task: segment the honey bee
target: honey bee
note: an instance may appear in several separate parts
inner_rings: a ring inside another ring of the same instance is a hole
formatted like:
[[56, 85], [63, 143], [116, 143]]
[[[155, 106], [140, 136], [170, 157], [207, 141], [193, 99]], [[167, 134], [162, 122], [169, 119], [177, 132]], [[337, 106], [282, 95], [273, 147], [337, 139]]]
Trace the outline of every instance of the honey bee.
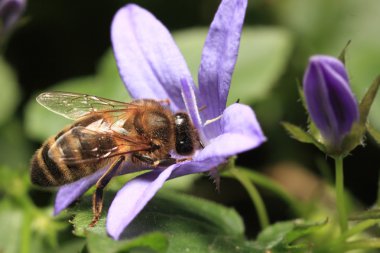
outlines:
[[141, 99], [126, 103], [90, 95], [62, 92], [47, 92], [39, 95], [36, 100], [43, 106], [53, 112], [76, 121], [71, 125], [66, 127], [56, 135], [46, 140], [41, 148], [37, 150], [31, 161], [31, 180], [33, 184], [44, 187], [61, 186], [75, 181], [106, 167], [107, 169], [97, 182], [95, 191], [92, 199], [93, 219], [89, 225], [94, 226], [99, 220], [103, 205], [103, 190], [113, 176], [117, 175], [124, 161], [155, 167], [173, 164], [180, 161], [171, 157], [170, 152], [175, 151], [178, 155], [188, 157], [192, 155], [196, 149], [201, 147], [198, 134], [187, 113], [181, 112], [173, 114], [167, 106], [168, 102], [148, 99]]

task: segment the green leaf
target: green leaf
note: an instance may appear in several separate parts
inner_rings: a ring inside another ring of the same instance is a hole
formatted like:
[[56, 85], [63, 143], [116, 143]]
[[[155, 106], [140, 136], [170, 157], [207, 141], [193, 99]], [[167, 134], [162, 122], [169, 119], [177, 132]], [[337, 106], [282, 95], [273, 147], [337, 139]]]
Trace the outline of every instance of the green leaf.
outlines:
[[[240, 217], [233, 209], [225, 207], [215, 203], [184, 194], [165, 190], [161, 190], [148, 204], [132, 223], [127, 228], [125, 236], [134, 237], [134, 240], [139, 238], [143, 241], [144, 236], [159, 234], [160, 235], [165, 234], [169, 241], [169, 247], [167, 252], [233, 252], [238, 249], [242, 252], [258, 252], [255, 244], [244, 239], [244, 228], [243, 223]], [[85, 236], [89, 237], [93, 234], [100, 237], [106, 238], [105, 223], [105, 218], [103, 215], [98, 224], [93, 228], [89, 228], [88, 225], [92, 219], [91, 202], [91, 198], [87, 197], [79, 205], [69, 210], [75, 216], [72, 222], [74, 226], [74, 233], [79, 236]], [[104, 205], [108, 208], [110, 200], [114, 197], [108, 192], [105, 199], [109, 202]], [[157, 242], [150, 244], [149, 248], [157, 247]], [[88, 249], [95, 245], [91, 245], [89, 240]], [[106, 239], [105, 243], [109, 243], [110, 239]], [[102, 252], [112, 252], [106, 249]], [[101, 246], [97, 246], [101, 251]]]
[[28, 164], [33, 153], [32, 145], [27, 139], [25, 134], [23, 128], [21, 121], [16, 119], [8, 121], [4, 124], [0, 126], [0, 165], [6, 165], [14, 169], [20, 169], [25, 170], [25, 166]]
[[283, 127], [284, 127], [291, 137], [299, 141], [304, 143], [308, 143], [313, 144], [323, 152], [324, 152], [325, 149], [323, 145], [319, 142], [310, 134], [306, 132], [301, 128], [297, 126], [287, 122], [282, 122]]
[[207, 35], [208, 29], [204, 27], [196, 27], [198, 28], [193, 28], [177, 31], [172, 34], [176, 42], [186, 61], [193, 78], [196, 83], [198, 79], [198, 69], [200, 64], [202, 49]]
[[[90, 76], [77, 78], [65, 81], [57, 84], [48, 89], [48, 91], [60, 91], [73, 92], [94, 95], [110, 99], [122, 101], [132, 101], [118, 74], [113, 56], [111, 50], [109, 50], [100, 61], [98, 69], [99, 73], [95, 76]], [[35, 94], [31, 100], [27, 104], [25, 112], [25, 125], [28, 136], [36, 140], [42, 141], [48, 137], [54, 135], [66, 125], [70, 124], [73, 122], [51, 112], [37, 103], [34, 98], [39, 94]]]
[[[219, 205], [215, 203], [184, 194], [176, 193], [168, 191], [161, 191], [144, 209], [136, 220], [128, 227], [130, 231], [139, 228], [144, 228], [146, 232], [161, 231], [167, 232], [172, 231], [182, 231], [189, 230], [189, 232], [198, 232], [214, 234], [222, 234], [238, 236], [242, 236], [244, 232], [244, 228], [243, 223], [239, 215], [232, 209]], [[84, 236], [89, 231], [99, 234], [106, 234], [104, 227], [105, 220], [103, 216], [96, 227], [88, 229], [88, 225], [92, 220], [91, 200], [90, 196], [84, 200], [81, 204], [72, 210], [76, 217], [73, 219], [74, 229], [74, 233], [80, 236]], [[113, 198], [107, 193], [107, 201]], [[171, 216], [177, 219], [167, 219]], [[152, 223], [154, 223], [155, 227], [151, 227]]]
[[0, 96], [0, 124], [7, 120], [14, 112], [20, 100], [20, 93], [17, 80], [15, 74], [11, 68], [4, 60], [1, 56], [0, 58], [0, 85], [1, 89]]
[[21, 235], [22, 222], [23, 212], [20, 210], [15, 209], [5, 205], [4, 200], [0, 205], [0, 227], [3, 229], [0, 229], [0, 252], [5, 253], [15, 253], [20, 252], [20, 246], [21, 240], [20, 236], [15, 235]]
[[228, 100], [228, 104], [234, 103], [238, 98], [244, 103], [249, 104], [265, 98], [269, 95], [271, 90], [283, 73], [287, 65], [292, 49], [292, 39], [289, 33], [284, 29], [273, 27], [262, 27], [260, 28], [245, 28], [243, 31], [238, 59], [233, 76]]
[[[247, 27], [243, 30], [238, 59], [233, 76], [228, 101], [229, 105], [239, 99], [244, 103], [250, 103], [266, 97], [275, 83], [282, 74], [285, 68], [292, 49], [292, 40], [290, 34], [284, 29], [273, 27], [267, 27], [255, 28]], [[200, 62], [202, 49], [207, 33], [207, 28], [194, 28], [173, 33], [173, 35], [187, 62], [193, 76], [194, 80], [197, 80], [197, 75]]]
[[108, 237], [101, 236], [97, 234], [93, 233], [89, 233], [87, 237], [87, 247], [90, 253], [116, 253], [129, 252], [133, 249], [149, 249], [155, 252], [163, 253], [167, 251], [168, 245], [168, 240], [166, 235], [159, 233], [155, 232], [153, 233], [148, 233], [138, 237], [128, 240], [115, 241]]
[[307, 222], [300, 220], [281, 222], [275, 224], [262, 231], [257, 238], [257, 243], [266, 250], [274, 249], [279, 251], [274, 252], [288, 252], [291, 247], [293, 250], [300, 249], [300, 252], [304, 252], [305, 248], [310, 246], [306, 244], [291, 244], [300, 238], [312, 233], [317, 230], [322, 228], [327, 223], [327, 219], [320, 222]]

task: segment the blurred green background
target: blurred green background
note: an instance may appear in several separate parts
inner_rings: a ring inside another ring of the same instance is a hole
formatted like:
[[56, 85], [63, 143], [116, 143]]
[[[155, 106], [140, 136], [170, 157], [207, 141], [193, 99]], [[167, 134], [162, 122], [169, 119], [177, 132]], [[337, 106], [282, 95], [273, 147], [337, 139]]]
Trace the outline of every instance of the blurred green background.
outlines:
[[[258, 149], [239, 155], [237, 164], [265, 173], [279, 181], [292, 193], [308, 192], [311, 184], [308, 180], [321, 183], [319, 176], [330, 177], [332, 162], [315, 148], [290, 139], [280, 125], [280, 121], [287, 121], [306, 127], [307, 118], [297, 92], [297, 83], [302, 82], [303, 72], [311, 55], [320, 54], [338, 55], [350, 39], [351, 43], [348, 49], [346, 63], [356, 97], [360, 99], [375, 77], [380, 74], [380, 2], [376, 0], [312, 0], [249, 0], [239, 59], [232, 82], [229, 103], [239, 100], [253, 107], [269, 140]], [[93, 0], [30, 0], [21, 21], [5, 43], [0, 61], [0, 197], [0, 241], [4, 241], [11, 232], [18, 233], [23, 215], [22, 210], [27, 204], [16, 201], [25, 193], [34, 204], [50, 213], [55, 193], [27, 187], [29, 159], [44, 139], [60, 130], [68, 122], [37, 105], [34, 99], [38, 93], [47, 90], [63, 90], [98, 95], [127, 102], [130, 98], [118, 76], [110, 46], [110, 22], [115, 11], [129, 1], [115, 0], [103, 1]], [[149, 10], [171, 30], [195, 77], [199, 65], [201, 49], [210, 23], [219, 4], [217, 0], [144, 0], [134, 2]], [[369, 136], [364, 147], [357, 148], [345, 161], [346, 186], [361, 207], [369, 207], [376, 201], [380, 155], [380, 149]], [[222, 179], [220, 194], [216, 192], [210, 180], [206, 178], [192, 183], [188, 191], [204, 197], [213, 199], [237, 209], [244, 219], [248, 236], [254, 237], [259, 229], [254, 210], [242, 188], [229, 179]], [[261, 190], [272, 221], [294, 218], [288, 207], [268, 192]], [[370, 114], [371, 122], [380, 131], [380, 97], [377, 97]], [[68, 226], [61, 237], [68, 239], [71, 230]], [[311, 196], [305, 194], [296, 197], [303, 201]], [[18, 252], [10, 246], [4, 252]]]

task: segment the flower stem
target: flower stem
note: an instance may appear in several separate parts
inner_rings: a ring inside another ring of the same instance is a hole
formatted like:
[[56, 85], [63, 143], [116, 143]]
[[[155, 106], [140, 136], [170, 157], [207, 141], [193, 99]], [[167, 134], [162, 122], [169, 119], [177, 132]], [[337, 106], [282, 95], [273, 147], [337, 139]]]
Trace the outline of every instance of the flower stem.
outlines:
[[246, 177], [245, 173], [235, 168], [236, 169], [231, 169], [230, 172], [234, 177], [235, 179], [239, 181], [248, 193], [256, 209], [261, 228], [263, 229], [269, 226], [269, 220], [265, 205], [256, 187], [251, 182], [247, 176]]
[[256, 185], [261, 187], [271, 192], [288, 204], [288, 205], [292, 210], [296, 216], [301, 216], [305, 215], [305, 211], [301, 204], [292, 196], [278, 183], [272, 179], [265, 175], [261, 173], [241, 166], [237, 166], [236, 168], [243, 172], [244, 172], [245, 176]]
[[336, 197], [338, 214], [338, 218], [340, 226], [341, 232], [342, 233], [346, 232], [348, 228], [347, 217], [346, 209], [345, 204], [344, 183], [343, 166], [343, 156], [339, 156], [334, 158], [335, 159], [336, 179], [335, 185], [336, 189]]
[[21, 231], [21, 235], [20, 252], [23, 253], [28, 253], [30, 252], [31, 236], [31, 226], [30, 228], [31, 222], [31, 215], [29, 210], [27, 210], [23, 212], [23, 218]]

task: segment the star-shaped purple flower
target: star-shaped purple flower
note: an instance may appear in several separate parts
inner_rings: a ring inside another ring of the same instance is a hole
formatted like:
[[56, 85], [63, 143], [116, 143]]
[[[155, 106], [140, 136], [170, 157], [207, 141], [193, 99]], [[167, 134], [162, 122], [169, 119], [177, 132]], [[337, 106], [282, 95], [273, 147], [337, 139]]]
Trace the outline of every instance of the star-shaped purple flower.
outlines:
[[[114, 52], [120, 74], [128, 90], [133, 98], [170, 99], [172, 112], [187, 111], [199, 133], [204, 148], [193, 155], [192, 160], [175, 164], [165, 168], [156, 168], [130, 181], [118, 192], [109, 209], [107, 217], [107, 232], [117, 240], [128, 225], [162, 186], [166, 180], [184, 175], [209, 171], [226, 161], [229, 157], [256, 147], [266, 140], [254, 113], [250, 107], [237, 103], [225, 108], [231, 79], [238, 53], [241, 31], [247, 4], [247, 0], [223, 0], [212, 23], [204, 46], [198, 78], [199, 82], [199, 89], [195, 86], [185, 61], [168, 30], [150, 13], [136, 5], [129, 4], [119, 10], [114, 17], [111, 33]], [[103, 171], [95, 174], [66, 186], [61, 187], [56, 198], [55, 213], [60, 212], [81, 195], [99, 179]], [[128, 174], [128, 166], [123, 171]]]

